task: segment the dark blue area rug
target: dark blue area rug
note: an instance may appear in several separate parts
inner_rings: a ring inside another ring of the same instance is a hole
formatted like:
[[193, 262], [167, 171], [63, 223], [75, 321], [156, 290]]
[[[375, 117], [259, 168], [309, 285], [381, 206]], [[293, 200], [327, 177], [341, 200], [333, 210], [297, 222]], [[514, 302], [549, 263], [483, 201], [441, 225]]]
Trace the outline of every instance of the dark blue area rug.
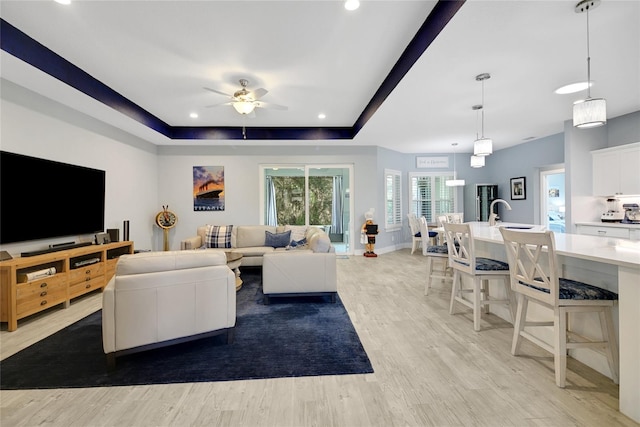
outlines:
[[261, 273], [260, 268], [247, 268], [242, 270], [243, 288], [237, 293], [237, 318], [234, 343], [227, 345], [225, 335], [119, 357], [115, 371], [108, 372], [102, 346], [101, 311], [96, 312], [70, 326], [0, 362], [0, 389], [36, 389], [90, 387], [222, 381], [307, 376], [373, 373], [373, 369], [339, 296], [333, 305], [328, 297], [273, 298], [270, 305], [262, 304]]

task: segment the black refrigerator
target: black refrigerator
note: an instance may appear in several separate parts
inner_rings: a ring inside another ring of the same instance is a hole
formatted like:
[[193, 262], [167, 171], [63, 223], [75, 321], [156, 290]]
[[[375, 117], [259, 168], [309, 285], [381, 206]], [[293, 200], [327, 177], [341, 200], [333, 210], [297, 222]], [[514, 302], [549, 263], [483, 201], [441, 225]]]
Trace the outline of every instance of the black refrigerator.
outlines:
[[476, 221], [483, 221], [485, 222], [489, 220], [490, 210], [489, 210], [491, 202], [498, 198], [498, 185], [494, 184], [476, 184]]

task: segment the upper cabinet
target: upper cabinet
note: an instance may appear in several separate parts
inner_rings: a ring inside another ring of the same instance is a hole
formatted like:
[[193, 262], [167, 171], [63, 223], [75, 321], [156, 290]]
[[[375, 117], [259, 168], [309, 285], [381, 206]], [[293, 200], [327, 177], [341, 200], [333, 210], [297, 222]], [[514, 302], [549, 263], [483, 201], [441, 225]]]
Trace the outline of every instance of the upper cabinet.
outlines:
[[640, 195], [640, 142], [621, 146], [592, 151], [593, 171], [593, 182], [592, 187], [594, 196], [633, 195]]

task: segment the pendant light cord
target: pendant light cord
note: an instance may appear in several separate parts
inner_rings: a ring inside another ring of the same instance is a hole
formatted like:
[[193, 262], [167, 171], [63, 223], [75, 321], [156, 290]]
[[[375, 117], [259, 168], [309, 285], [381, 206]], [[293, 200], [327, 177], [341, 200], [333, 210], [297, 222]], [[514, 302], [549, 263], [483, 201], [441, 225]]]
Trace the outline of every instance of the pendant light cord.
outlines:
[[481, 131], [482, 139], [484, 139], [484, 103], [485, 105], [484, 98], [484, 78], [482, 81], [482, 110], [481, 114], [482, 116]]
[[586, 24], [587, 32], [587, 99], [591, 99], [590, 92], [591, 81], [590, 76], [590, 41], [589, 32], [590, 34], [589, 27], [589, 8], [588, 6], [586, 12], [586, 16], [587, 26]]

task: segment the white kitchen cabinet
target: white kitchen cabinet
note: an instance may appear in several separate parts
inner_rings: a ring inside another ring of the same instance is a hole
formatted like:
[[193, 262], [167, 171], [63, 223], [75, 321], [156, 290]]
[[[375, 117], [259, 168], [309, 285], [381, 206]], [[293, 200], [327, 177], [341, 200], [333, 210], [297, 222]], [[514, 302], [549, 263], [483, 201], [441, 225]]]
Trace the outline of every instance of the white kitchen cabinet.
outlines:
[[594, 196], [633, 195], [640, 195], [640, 177], [637, 172], [640, 171], [640, 143], [634, 143], [621, 146], [592, 151], [593, 171], [593, 180], [592, 187]]
[[608, 237], [630, 239], [631, 237], [631, 228], [623, 227], [619, 225], [613, 225], [607, 226], [606, 223], [600, 224], [595, 224], [580, 223], [576, 224], [577, 230], [577, 234], [597, 236], [604, 237]]

